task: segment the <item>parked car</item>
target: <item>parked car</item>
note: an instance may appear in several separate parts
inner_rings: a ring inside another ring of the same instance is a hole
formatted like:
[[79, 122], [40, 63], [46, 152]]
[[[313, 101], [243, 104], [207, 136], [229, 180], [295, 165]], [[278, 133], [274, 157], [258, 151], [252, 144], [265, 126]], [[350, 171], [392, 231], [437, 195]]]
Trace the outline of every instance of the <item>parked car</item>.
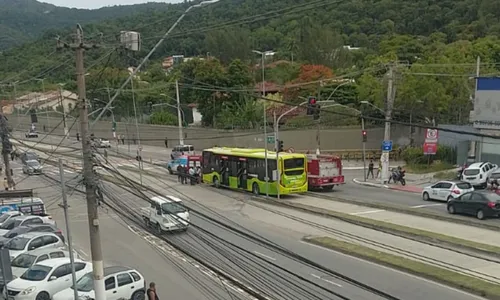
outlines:
[[454, 214], [457, 213], [462, 214], [473, 215], [482, 220], [488, 217], [499, 216], [500, 212], [500, 195], [487, 191], [475, 191], [464, 194], [459, 197], [455, 199], [450, 200], [447, 205], [447, 209], [450, 214]]
[[95, 147], [100, 148], [110, 148], [111, 146], [111, 144], [109, 140], [104, 138], [99, 138], [93, 143], [95, 143]]
[[12, 239], [5, 243], [4, 248], [9, 249], [11, 260], [15, 258], [19, 255], [36, 249], [45, 248], [64, 248], [65, 244], [58, 236], [52, 233], [44, 232], [30, 232], [18, 236]]
[[498, 169], [497, 169], [490, 175], [488, 184], [490, 185], [490, 186], [495, 184], [497, 187], [500, 186], [500, 170]]
[[55, 226], [51, 224], [31, 224], [33, 225], [18, 226], [4, 234], [0, 238], [0, 247], [4, 247], [2, 246], [11, 239], [21, 234], [32, 232], [50, 232], [55, 234], [65, 243], [65, 239], [63, 235], [62, 231]]
[[26, 139], [27, 138], [38, 138], [38, 134], [35, 130], [31, 130], [29, 131], [25, 134]]
[[463, 171], [462, 175], [461, 180], [468, 182], [475, 187], [479, 187], [486, 188], [488, 183], [489, 178], [492, 173], [497, 170], [498, 166], [494, 164], [487, 162], [477, 162], [479, 163], [474, 163], [469, 166]]
[[38, 160], [29, 160], [24, 163], [22, 168], [23, 174], [33, 175], [36, 174], [42, 174], [43, 171], [43, 167]]
[[[106, 299], [109, 300], [128, 299], [133, 300], [141, 300], [145, 299], [145, 295], [146, 283], [144, 278], [138, 271], [128, 267], [116, 266], [104, 268]], [[79, 279], [76, 285], [79, 297], [94, 299], [94, 291], [92, 273], [88, 273]], [[72, 286], [54, 295], [52, 300], [63, 300], [72, 299], [74, 292]]]
[[[72, 284], [71, 278], [72, 274], [69, 258], [63, 258], [49, 259], [40, 262], [32, 266], [23, 274], [6, 285], [7, 291], [8, 299], [13, 300], [47, 300], [51, 299], [53, 295], [65, 289], [69, 288]], [[92, 263], [83, 261], [78, 259], [75, 263], [76, 278], [79, 279], [84, 275], [92, 271]]]
[[23, 215], [22, 213], [16, 210], [11, 210], [13, 211], [6, 211], [1, 214], [0, 219], [0, 228], [1, 230], [1, 225], [5, 223], [12, 218], [17, 217]]
[[34, 160], [40, 161], [40, 159], [38, 155], [34, 152], [24, 152], [20, 155], [21, 161], [23, 164], [27, 162], [27, 161]]
[[[69, 251], [64, 250], [55, 248], [42, 248], [18, 255], [11, 263], [12, 271], [14, 278], [20, 277], [23, 273], [33, 265], [45, 260], [65, 257], [69, 257]], [[75, 253], [74, 257], [78, 257]]]
[[422, 192], [422, 198], [424, 201], [433, 200], [448, 201], [461, 195], [475, 190], [470, 183], [466, 182], [458, 181], [439, 181], [433, 185], [425, 187]]
[[49, 216], [26, 215], [22, 215], [13, 217], [1, 225], [0, 226], [0, 236], [15, 228], [19, 226], [31, 225], [38, 224], [50, 224], [56, 226], [56, 222], [52, 220], [53, 219]]

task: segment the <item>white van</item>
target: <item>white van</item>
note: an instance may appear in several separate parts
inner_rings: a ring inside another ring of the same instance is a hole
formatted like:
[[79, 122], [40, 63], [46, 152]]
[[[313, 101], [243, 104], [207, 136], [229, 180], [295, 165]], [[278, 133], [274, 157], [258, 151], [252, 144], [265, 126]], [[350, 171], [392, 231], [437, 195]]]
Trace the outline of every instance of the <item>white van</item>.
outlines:
[[154, 228], [160, 234], [166, 231], [186, 231], [188, 228], [190, 220], [189, 211], [184, 206], [181, 199], [173, 196], [167, 196], [163, 197], [155, 196], [150, 199], [150, 206], [141, 209], [141, 215], [147, 226]]
[[174, 158], [174, 159], [182, 155], [194, 155], [195, 153], [194, 146], [192, 145], [176, 145], [172, 150], [172, 155]]

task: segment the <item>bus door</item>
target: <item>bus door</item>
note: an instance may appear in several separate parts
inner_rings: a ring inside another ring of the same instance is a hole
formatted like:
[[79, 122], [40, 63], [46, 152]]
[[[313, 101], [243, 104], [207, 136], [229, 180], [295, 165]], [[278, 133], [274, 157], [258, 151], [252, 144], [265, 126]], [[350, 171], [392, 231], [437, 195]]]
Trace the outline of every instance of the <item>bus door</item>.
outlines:
[[239, 158], [238, 163], [238, 173], [237, 171], [238, 177], [238, 188], [240, 188], [246, 190], [248, 189], [247, 185], [248, 173], [248, 162], [246, 158]]
[[229, 164], [228, 157], [226, 156], [221, 156], [220, 164], [221, 184], [221, 185], [225, 187], [229, 187], [229, 170], [230, 166]]

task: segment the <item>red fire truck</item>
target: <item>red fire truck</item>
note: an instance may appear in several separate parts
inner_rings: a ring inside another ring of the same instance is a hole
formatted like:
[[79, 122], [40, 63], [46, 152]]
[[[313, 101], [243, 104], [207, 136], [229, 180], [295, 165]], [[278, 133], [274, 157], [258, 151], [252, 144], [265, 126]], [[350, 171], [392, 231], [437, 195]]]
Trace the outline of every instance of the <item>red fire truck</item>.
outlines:
[[316, 155], [308, 154], [308, 182], [309, 190], [318, 190], [316, 189], [331, 190], [336, 185], [340, 185], [345, 183], [344, 175], [343, 177], [342, 172], [342, 163], [341, 158], [336, 156], [330, 155]]

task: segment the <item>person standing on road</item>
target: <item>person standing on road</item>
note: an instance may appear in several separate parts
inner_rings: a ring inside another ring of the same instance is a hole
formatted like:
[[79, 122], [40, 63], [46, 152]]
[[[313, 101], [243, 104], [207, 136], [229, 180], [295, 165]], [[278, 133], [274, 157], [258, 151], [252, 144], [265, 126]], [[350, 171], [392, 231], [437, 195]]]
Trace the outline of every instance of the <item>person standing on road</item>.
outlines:
[[370, 175], [371, 174], [373, 180], [374, 178], [374, 164], [373, 159], [371, 159], [368, 167], [368, 172], [366, 176], [367, 179]]
[[168, 139], [166, 136], [164, 142], [165, 143], [165, 147], [168, 148]]
[[177, 170], [176, 168], [178, 178], [178, 182], [181, 182], [182, 178], [182, 166], [180, 163], [177, 167]]
[[148, 288], [147, 293], [148, 300], [159, 300], [159, 298], [156, 290], [156, 286], [154, 282], [151, 282], [149, 286], [149, 290]]

